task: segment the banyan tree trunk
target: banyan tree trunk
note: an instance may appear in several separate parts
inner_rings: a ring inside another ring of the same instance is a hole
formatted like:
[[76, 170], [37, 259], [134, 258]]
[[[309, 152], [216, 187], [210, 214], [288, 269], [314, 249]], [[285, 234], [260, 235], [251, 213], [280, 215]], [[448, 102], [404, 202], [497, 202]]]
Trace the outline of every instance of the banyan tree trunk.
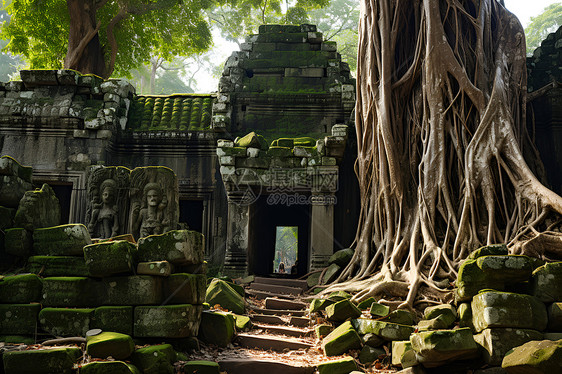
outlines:
[[[472, 251], [483, 245], [504, 243], [525, 252], [525, 241], [540, 238], [557, 223], [556, 219], [562, 211], [562, 199], [539, 182], [528, 165], [532, 165], [535, 171], [540, 165], [536, 151], [528, 137], [525, 122], [526, 87], [525, 40], [520, 22], [496, 0], [362, 0], [359, 30], [356, 119], [358, 146], [357, 174], [359, 179], [362, 204], [355, 255], [331, 290], [339, 288], [359, 291], [357, 299], [376, 296], [389, 304], [411, 308], [420, 303], [445, 301], [450, 295], [450, 285], [455, 278], [459, 263]], [[559, 243], [549, 253], [558, 257], [562, 243], [557, 232], [549, 232], [547, 239]], [[546, 256], [535, 244], [536, 255]]]

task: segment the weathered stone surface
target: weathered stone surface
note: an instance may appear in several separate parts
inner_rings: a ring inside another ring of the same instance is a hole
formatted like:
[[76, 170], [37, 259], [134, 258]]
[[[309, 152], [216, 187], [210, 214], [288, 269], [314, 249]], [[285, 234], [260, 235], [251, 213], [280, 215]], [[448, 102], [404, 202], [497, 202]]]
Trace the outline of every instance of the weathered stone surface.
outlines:
[[481, 333], [474, 335], [474, 341], [484, 348], [483, 353], [484, 360], [491, 365], [500, 366], [505, 355], [508, 352], [512, 349], [525, 343], [532, 340], [543, 340], [543, 334], [535, 330], [523, 329], [500, 328], [484, 329]]
[[100, 332], [102, 333], [92, 336], [87, 336], [86, 353], [92, 357], [97, 358], [106, 358], [110, 356], [118, 360], [123, 360], [128, 358], [134, 350], [135, 346], [132, 338], [128, 335], [115, 332]]
[[131, 364], [120, 361], [95, 361], [81, 366], [79, 370], [80, 374], [141, 374], [137, 367]]
[[365, 310], [370, 309], [371, 305], [377, 301], [372, 297], [370, 297], [358, 303], [357, 306], [360, 310]]
[[219, 304], [223, 308], [231, 311], [237, 314], [245, 314], [245, 306], [243, 297], [238, 293], [226, 282], [219, 279], [215, 278], [209, 285], [206, 291], [205, 301], [212, 306]]
[[235, 321], [236, 331], [244, 331], [248, 329], [253, 325], [249, 316], [242, 315], [232, 314], [234, 318]]
[[327, 284], [335, 280], [341, 269], [341, 267], [336, 264], [333, 264], [329, 265], [322, 278], [320, 283], [323, 284]]
[[206, 287], [206, 276], [203, 274], [197, 274], [177, 273], [171, 275], [168, 277], [163, 279], [163, 297], [166, 304], [201, 304], [205, 301]]
[[91, 276], [98, 277], [103, 277], [121, 273], [131, 273], [133, 269], [133, 261], [136, 251], [136, 246], [128, 241], [122, 240], [105, 242], [88, 245], [83, 248], [86, 265]]
[[85, 336], [86, 332], [92, 328], [90, 324], [94, 316], [94, 309], [80, 309], [58, 308], [43, 308], [39, 314], [39, 321], [41, 328], [54, 336]]
[[[388, 316], [390, 312], [390, 308], [388, 306], [377, 303], [373, 301], [370, 306], [370, 314], [377, 317], [384, 317]], [[360, 304], [359, 303], [358, 308]]]
[[15, 209], [4, 207], [5, 206], [0, 206], [0, 230], [5, 230], [13, 226], [13, 217], [15, 213]]
[[470, 253], [466, 260], [475, 260], [480, 257], [494, 255], [502, 256], [504, 255], [508, 255], [508, 250], [506, 244], [499, 244], [495, 245], [484, 246]]
[[318, 365], [318, 370], [319, 374], [348, 374], [353, 371], [357, 369], [357, 365], [352, 357], [347, 357], [342, 359], [334, 361], [325, 362]]
[[23, 304], [40, 301], [41, 300], [42, 284], [41, 278], [34, 274], [20, 274], [22, 275], [7, 276], [0, 279], [0, 299], [2, 303]]
[[5, 155], [0, 158], [0, 175], [7, 176], [16, 176], [26, 182], [31, 183], [32, 181], [32, 167], [27, 166], [23, 166], [13, 158], [9, 156]]
[[142, 262], [137, 265], [136, 273], [140, 275], [149, 275], [167, 277], [173, 272], [174, 268], [172, 264], [167, 261], [153, 261], [151, 262]]
[[335, 329], [322, 340], [322, 348], [326, 356], [334, 356], [342, 354], [352, 349], [357, 349], [361, 348], [362, 342], [357, 332], [352, 325], [350, 321], [345, 322]]
[[404, 325], [413, 325], [414, 323], [414, 318], [412, 314], [408, 311], [406, 310], [396, 310], [391, 312], [383, 318], [378, 319], [381, 321], [394, 323]]
[[198, 337], [204, 342], [209, 344], [213, 344], [220, 347], [227, 347], [233, 339], [236, 332], [235, 327], [236, 326], [233, 314], [211, 311], [204, 311], [201, 315], [201, 324], [200, 324]]
[[103, 306], [95, 309], [94, 312], [94, 317], [90, 324], [92, 329], [100, 329], [103, 331], [109, 331], [116, 332], [128, 335], [133, 335], [133, 306]]
[[457, 312], [455, 307], [449, 304], [443, 304], [426, 308], [424, 312], [424, 319], [418, 323], [418, 328], [421, 330], [430, 330], [447, 329], [451, 327], [454, 323], [457, 317]]
[[562, 284], [562, 262], [558, 262], [554, 263], [548, 263], [540, 267], [533, 272], [533, 285], [534, 293], [532, 293], [544, 303], [562, 301], [562, 287], [559, 286]]
[[331, 293], [330, 293], [327, 298], [329, 300], [336, 302], [344, 300], [348, 300], [351, 299], [352, 296], [348, 293], [344, 291], [336, 291]]
[[386, 356], [386, 352], [382, 349], [380, 348], [376, 348], [366, 345], [361, 349], [359, 356], [358, 355], [359, 362], [365, 365], [370, 365], [382, 356]]
[[196, 336], [199, 328], [200, 318], [202, 307], [188, 304], [182, 304], [178, 305], [156, 306], [139, 306], [134, 309], [134, 337], [154, 337], [183, 338], [192, 336]]
[[2, 334], [17, 335], [31, 335], [35, 334], [37, 322], [37, 318], [41, 307], [39, 304], [0, 304], [0, 330]]
[[457, 330], [426, 331], [412, 334], [410, 338], [411, 346], [416, 353], [417, 360], [427, 367], [434, 367], [453, 360], [475, 358], [478, 354], [478, 348], [476, 343], [473, 338], [471, 330], [467, 328], [462, 328]]
[[326, 307], [326, 315], [328, 320], [337, 322], [344, 321], [351, 318], [356, 318], [361, 316], [361, 312], [352, 302], [347, 299], [344, 299]]
[[385, 339], [377, 335], [370, 333], [368, 333], [364, 335], [360, 335], [362, 340], [363, 344], [368, 345], [375, 348], [380, 346], [387, 342]]
[[509, 374], [544, 373], [557, 373], [562, 372], [562, 340], [556, 341], [545, 340], [541, 341], [530, 341], [514, 349], [506, 354], [502, 362], [502, 366]]
[[73, 256], [33, 256], [28, 258], [26, 269], [26, 271], [36, 274], [40, 274], [45, 277], [69, 276], [84, 277], [89, 276], [89, 272], [86, 266], [84, 258]]
[[4, 245], [6, 253], [16, 256], [23, 257], [28, 257], [31, 253], [33, 245], [32, 240], [32, 236], [31, 232], [23, 228], [10, 228], [5, 231]]
[[238, 147], [244, 147], [248, 148], [249, 147], [256, 148], [264, 150], [268, 150], [268, 144], [266, 140], [263, 136], [259, 135], [254, 132], [251, 132], [243, 137], [238, 139], [234, 144]]
[[125, 276], [105, 278], [102, 280], [104, 287], [103, 289], [104, 293], [102, 300], [104, 305], [156, 305], [161, 303], [162, 299], [162, 278], [158, 277], [143, 275], [136, 275], [134, 276]]
[[137, 261], [141, 262], [154, 261], [167, 261], [173, 264], [183, 265], [203, 263], [204, 257], [204, 247], [202, 234], [194, 231], [182, 230], [173, 230], [161, 235], [153, 235], [141, 238], [138, 243]]
[[403, 368], [407, 368], [418, 364], [416, 357], [409, 340], [405, 341], [392, 341], [392, 365], [400, 366]]
[[56, 226], [60, 224], [61, 214], [60, 205], [59, 201], [51, 187], [47, 184], [43, 184], [42, 188], [26, 192], [19, 203], [14, 219], [14, 226], [25, 228], [29, 230], [48, 227]]
[[459, 325], [461, 327], [468, 327], [474, 330], [473, 321], [472, 311], [470, 303], [463, 303], [458, 306]]
[[35, 229], [33, 232], [33, 247], [34, 253], [38, 255], [61, 256], [84, 256], [83, 247], [92, 243], [91, 239], [88, 231], [84, 225], [80, 224], [70, 224], [59, 226]]
[[334, 329], [334, 327], [330, 325], [326, 324], [315, 325], [315, 332], [317, 339], [319, 339], [323, 338], [333, 331]]
[[170, 344], [162, 344], [160, 345], [154, 345], [138, 349], [133, 352], [131, 359], [132, 363], [143, 373], [152, 374], [171, 374], [175, 373], [174, 369], [172, 365], [176, 358], [176, 353]]
[[562, 302], [555, 302], [549, 306], [547, 311], [548, 313], [548, 324], [547, 328], [549, 332], [550, 331], [562, 332]]
[[82, 355], [80, 348], [55, 348], [51, 349], [30, 350], [6, 352], [3, 356], [5, 374], [41, 373], [71, 374], [73, 371], [73, 366]]
[[503, 292], [490, 291], [478, 294], [473, 299], [471, 306], [475, 331], [479, 332], [487, 328], [498, 327], [526, 328], [541, 331], [545, 329], [547, 324], [547, 313], [546, 308], [543, 303], [533, 296]]
[[100, 295], [102, 290], [101, 286], [101, 282], [96, 281], [86, 277], [49, 277], [43, 279], [43, 297], [42, 302], [43, 306], [56, 307], [65, 307], [69, 306], [78, 307], [85, 307], [98, 306], [100, 301]]
[[185, 363], [182, 367], [181, 372], [187, 374], [220, 374], [220, 368], [218, 363], [209, 361], [190, 361]]
[[329, 260], [329, 264], [333, 264], [334, 263], [341, 267], [343, 267], [347, 265], [353, 256], [354, 252], [354, 250], [350, 248], [346, 248], [335, 252], [330, 258]]
[[335, 302], [334, 301], [326, 299], [313, 299], [310, 304], [309, 308], [309, 312], [312, 313], [322, 311], [326, 309], [326, 307], [331, 305]]
[[388, 341], [401, 340], [408, 340], [410, 336], [415, 330], [413, 326], [403, 325], [375, 320], [362, 318], [358, 318], [351, 321], [358, 333], [362, 335], [371, 333], [381, 337]]

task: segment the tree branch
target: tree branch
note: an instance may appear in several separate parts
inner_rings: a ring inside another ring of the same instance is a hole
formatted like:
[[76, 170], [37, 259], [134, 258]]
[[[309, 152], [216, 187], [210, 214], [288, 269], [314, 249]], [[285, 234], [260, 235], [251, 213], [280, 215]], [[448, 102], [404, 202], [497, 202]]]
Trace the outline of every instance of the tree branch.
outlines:
[[65, 62], [64, 64], [65, 68], [71, 68], [76, 65], [81, 58], [87, 46], [90, 42], [97, 34], [101, 26], [101, 22], [98, 23], [95, 29], [94, 29], [82, 39], [76, 48], [69, 54], [65, 58]]

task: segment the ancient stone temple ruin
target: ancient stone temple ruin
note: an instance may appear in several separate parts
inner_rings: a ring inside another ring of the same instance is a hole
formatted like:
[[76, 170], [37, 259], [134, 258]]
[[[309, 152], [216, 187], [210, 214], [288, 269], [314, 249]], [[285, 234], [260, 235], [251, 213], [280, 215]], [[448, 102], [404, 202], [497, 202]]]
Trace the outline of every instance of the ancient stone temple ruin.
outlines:
[[[357, 211], [356, 188], [350, 165], [353, 161], [353, 131], [350, 127], [355, 98], [355, 84], [348, 65], [342, 61], [334, 42], [325, 42], [314, 25], [289, 26], [265, 25], [228, 58], [217, 92], [209, 94], [182, 94], [163, 96], [136, 95], [133, 87], [125, 81], [115, 80], [104, 81], [95, 76], [84, 76], [69, 70], [21, 70], [21, 80], [1, 85], [0, 112], [1, 153], [33, 168], [32, 182], [35, 186], [50, 185], [61, 204], [62, 223], [84, 223], [94, 238], [107, 238], [130, 233], [136, 238], [181, 227], [204, 233], [205, 255], [210, 265], [234, 275], [258, 274], [265, 275], [273, 272], [276, 226], [298, 227], [298, 275], [324, 266], [333, 252], [350, 244]], [[152, 174], [147, 166], [165, 166], [168, 173]], [[146, 201], [151, 198], [158, 200], [153, 207]]]

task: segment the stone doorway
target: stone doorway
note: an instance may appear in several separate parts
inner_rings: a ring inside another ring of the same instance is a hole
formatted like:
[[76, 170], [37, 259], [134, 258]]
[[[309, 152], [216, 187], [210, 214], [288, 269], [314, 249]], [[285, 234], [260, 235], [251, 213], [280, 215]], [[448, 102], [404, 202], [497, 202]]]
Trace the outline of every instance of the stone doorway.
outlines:
[[203, 232], [203, 222], [204, 204], [203, 200], [194, 200], [180, 199], [179, 204], [179, 222], [188, 224], [189, 230], [191, 230], [199, 232]]

